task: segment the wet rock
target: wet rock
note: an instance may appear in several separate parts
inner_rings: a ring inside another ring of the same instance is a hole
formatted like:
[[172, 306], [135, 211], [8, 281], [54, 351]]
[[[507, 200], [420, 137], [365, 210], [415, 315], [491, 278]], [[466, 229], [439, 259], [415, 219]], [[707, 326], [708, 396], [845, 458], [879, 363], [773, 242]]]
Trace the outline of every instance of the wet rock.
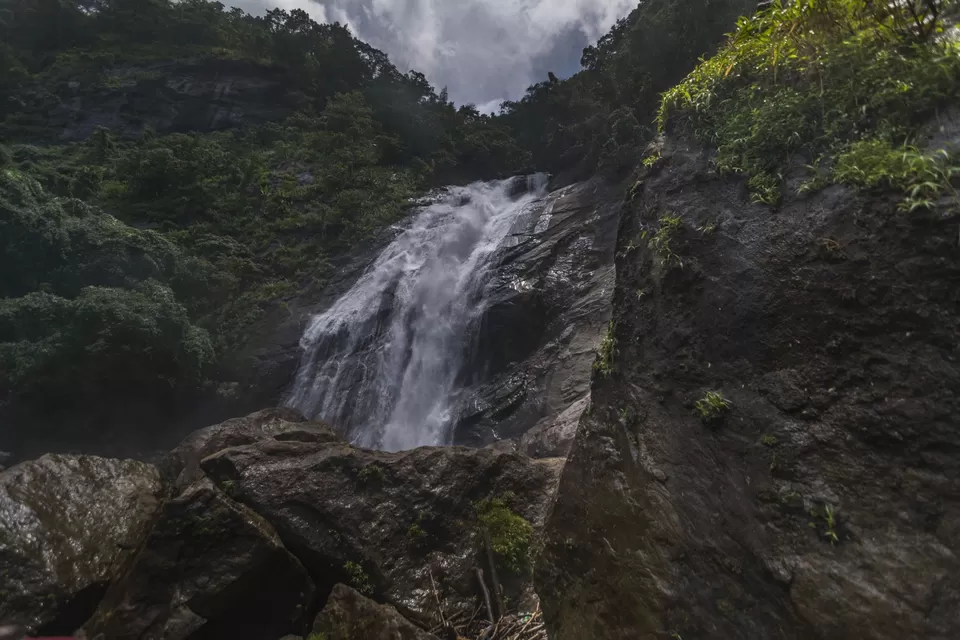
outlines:
[[289, 632], [302, 632], [314, 588], [302, 564], [285, 549], [273, 528], [260, 516], [226, 496], [207, 479], [202, 479], [163, 506], [155, 525], [125, 575], [109, 590], [94, 618], [84, 627], [88, 638], [125, 639], [248, 638], [252, 640], [273, 640]]
[[[898, 197], [859, 194], [838, 185], [804, 197], [788, 196], [778, 210], [747, 202], [743, 183], [711, 173], [709, 153], [680, 141], [666, 140], [662, 162], [646, 175], [621, 226], [614, 313], [617, 347], [610, 376], [595, 378], [589, 413], [584, 415], [562, 478], [536, 577], [551, 640], [675, 637], [690, 638], [851, 638], [894, 640], [960, 637], [960, 410], [960, 369], [957, 365], [960, 324], [955, 283], [960, 280], [955, 221], [898, 213]], [[668, 263], [640, 240], [668, 212], [684, 222], [670, 244], [684, 266]], [[708, 426], [699, 419], [694, 405], [710, 391], [719, 391], [731, 405], [721, 421]]]
[[568, 409], [555, 418], [547, 420], [538, 425], [522, 436], [519, 447], [522, 452], [534, 458], [566, 457], [572, 446], [580, 418], [589, 406], [589, 396], [585, 396], [571, 405]]
[[455, 430], [455, 443], [481, 447], [499, 439], [519, 438], [536, 425], [542, 430], [589, 392], [593, 361], [608, 323], [614, 286], [614, 255], [621, 199], [620, 192], [596, 180], [566, 187], [547, 195], [536, 214], [528, 218], [526, 226], [513, 230], [517, 241], [501, 251], [500, 265], [489, 289], [490, 308], [482, 319], [477, 346], [465, 376], [473, 384], [463, 393], [458, 406], [459, 421]]
[[24, 626], [43, 635], [66, 635], [80, 627], [94, 610], [105, 589], [137, 546], [156, 509], [161, 489], [159, 474], [154, 467], [139, 462], [111, 460], [90, 456], [46, 455], [37, 460], [22, 463], [0, 474], [0, 620]]
[[251, 444], [262, 440], [275, 438], [319, 442], [337, 442], [342, 439], [327, 424], [308, 421], [295, 410], [284, 408], [275, 408], [257, 412], [251, 415], [232, 419], [197, 431], [187, 437], [160, 462], [160, 469], [166, 481], [174, 481], [176, 490], [180, 491], [203, 475], [198, 465], [203, 458], [230, 447]]
[[[479, 592], [474, 569], [486, 566], [479, 555], [481, 547], [475, 504], [483, 499], [501, 497], [537, 530], [545, 518], [560, 466], [557, 461], [534, 461], [522, 455], [458, 448], [426, 448], [394, 454], [356, 449], [341, 443], [264, 440], [254, 444], [228, 449], [203, 460], [202, 469], [222, 487], [229, 486], [237, 499], [265, 517], [275, 527], [288, 549], [302, 561], [315, 581], [321, 601], [339, 581], [395, 606], [410, 619], [428, 621], [435, 617], [437, 608], [431, 584], [432, 573], [446, 615], [474, 609]], [[512, 597], [519, 599], [530, 593], [529, 579], [503, 575], [502, 579]]]
[[377, 603], [363, 596], [353, 589], [343, 584], [336, 584], [323, 610], [318, 616], [313, 627], [313, 632], [328, 640], [437, 640], [437, 637], [420, 629], [402, 617], [394, 607]]

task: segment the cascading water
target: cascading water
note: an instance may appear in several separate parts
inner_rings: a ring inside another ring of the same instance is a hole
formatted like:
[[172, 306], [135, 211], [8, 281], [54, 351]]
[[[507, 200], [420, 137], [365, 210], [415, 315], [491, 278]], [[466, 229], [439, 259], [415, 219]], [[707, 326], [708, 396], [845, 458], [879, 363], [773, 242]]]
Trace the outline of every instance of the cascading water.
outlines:
[[512, 233], [526, 223], [546, 188], [546, 175], [528, 177], [526, 191], [515, 197], [516, 180], [481, 183], [450, 189], [442, 200], [422, 209], [406, 230], [389, 245], [356, 284], [329, 309], [313, 319], [300, 342], [305, 353], [288, 404], [312, 418], [324, 419], [347, 431], [356, 445], [395, 451], [421, 446], [450, 444], [455, 416], [452, 408], [458, 377], [472, 346], [479, 321], [485, 309], [485, 291], [496, 266], [498, 250], [518, 241]]

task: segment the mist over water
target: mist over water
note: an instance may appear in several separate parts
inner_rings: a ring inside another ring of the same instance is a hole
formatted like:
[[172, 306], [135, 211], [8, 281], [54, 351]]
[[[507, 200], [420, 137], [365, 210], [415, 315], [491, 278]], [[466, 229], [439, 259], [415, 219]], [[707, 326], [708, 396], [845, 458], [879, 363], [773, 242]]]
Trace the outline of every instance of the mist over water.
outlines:
[[534, 203], [545, 194], [546, 175], [529, 176], [526, 191], [516, 196], [516, 180], [479, 183], [450, 189], [440, 201], [423, 208], [408, 227], [383, 252], [356, 284], [324, 313], [314, 318], [301, 339], [304, 354], [288, 404], [311, 418], [327, 420], [345, 432], [357, 446], [395, 451], [452, 443], [453, 407], [456, 384], [473, 346], [479, 322], [486, 307], [485, 291], [496, 266], [498, 249], [518, 241], [510, 234], [535, 210]]

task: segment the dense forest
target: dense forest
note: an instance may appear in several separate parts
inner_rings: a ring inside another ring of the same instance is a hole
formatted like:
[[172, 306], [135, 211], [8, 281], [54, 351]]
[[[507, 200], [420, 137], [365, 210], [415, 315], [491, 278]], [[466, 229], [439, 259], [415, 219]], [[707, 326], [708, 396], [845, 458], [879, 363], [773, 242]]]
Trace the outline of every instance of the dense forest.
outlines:
[[[654, 143], [659, 132], [676, 129], [717, 148], [716, 169], [744, 176], [755, 199], [775, 206], [790, 162], [808, 168], [807, 190], [840, 180], [869, 188], [892, 185], [905, 190], [907, 210], [934, 205], [955, 191], [956, 162], [948, 154], [924, 155], [912, 146], [923, 122], [959, 96], [960, 68], [956, 38], [946, 34], [957, 4], [946, 0], [910, 0], [895, 4], [865, 0], [802, 0], [757, 11], [753, 0], [646, 0], [582, 55], [583, 70], [565, 81], [550, 77], [492, 116], [453, 103], [416, 71], [403, 72], [340, 24], [317, 24], [303, 11], [272, 10], [257, 17], [204, 0], [7, 0], [0, 11], [0, 267], [0, 400], [8, 422], [24, 428], [106, 404], [108, 398], [168, 410], [217, 383], [221, 358], [243, 342], [252, 323], [309, 282], [321, 287], [335, 260], [408, 211], [416, 195], [438, 185], [545, 170], [571, 181], [601, 172], [615, 181], [657, 161]], [[172, 83], [209, 72], [256, 77], [273, 102], [230, 119], [183, 111], [172, 121], [150, 115]], [[84, 127], [70, 127], [61, 115], [72, 111], [87, 115]]]
[[[413, 197], [431, 186], [450, 182], [509, 175], [530, 163], [505, 126], [467, 106], [457, 108], [418, 72], [401, 73], [382, 53], [355, 39], [343, 25], [318, 25], [302, 11], [275, 10], [257, 18], [206, 0], [15, 1], [0, 11], [0, 65], [7, 71], [0, 79], [0, 166], [0, 259], [5, 276], [0, 295], [0, 397], [19, 425], [33, 423], [25, 417], [55, 411], [69, 416], [111, 400], [167, 408], [217, 377], [216, 362], [245, 339], [246, 328], [266, 309], [275, 307], [307, 279], [322, 286], [331, 256], [346, 253], [374, 231], [404, 216]], [[158, 130], [145, 117], [175, 75], [195, 76], [210, 68], [267, 79], [280, 96], [266, 117], [213, 127], [203, 113]], [[95, 122], [99, 103], [121, 102], [130, 112], [71, 140], [64, 140], [63, 127], [50, 113], [73, 101]]]

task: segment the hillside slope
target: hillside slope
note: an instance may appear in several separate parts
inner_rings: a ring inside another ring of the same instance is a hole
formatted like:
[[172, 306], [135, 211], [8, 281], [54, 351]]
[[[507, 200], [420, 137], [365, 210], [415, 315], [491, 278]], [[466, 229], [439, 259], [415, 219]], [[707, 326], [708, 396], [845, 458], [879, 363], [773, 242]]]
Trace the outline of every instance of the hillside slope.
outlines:
[[135, 452], [199, 407], [220, 407], [192, 423], [196, 427], [265, 402], [253, 370], [263, 367], [250, 357], [298, 307], [315, 303], [380, 231], [405, 216], [415, 196], [438, 184], [509, 175], [526, 165], [527, 154], [514, 143], [506, 128], [468, 106], [457, 108], [417, 72], [400, 73], [383, 53], [354, 38], [342, 24], [319, 25], [301, 11], [273, 10], [257, 18], [206, 0], [109, 0], [105, 2], [16, 2], [0, 14], [0, 61], [7, 71], [0, 82], [0, 190], [0, 264], [15, 277], [0, 287], [0, 411], [6, 424], [0, 448], [42, 451], [52, 442], [133, 442], [115, 453]]

